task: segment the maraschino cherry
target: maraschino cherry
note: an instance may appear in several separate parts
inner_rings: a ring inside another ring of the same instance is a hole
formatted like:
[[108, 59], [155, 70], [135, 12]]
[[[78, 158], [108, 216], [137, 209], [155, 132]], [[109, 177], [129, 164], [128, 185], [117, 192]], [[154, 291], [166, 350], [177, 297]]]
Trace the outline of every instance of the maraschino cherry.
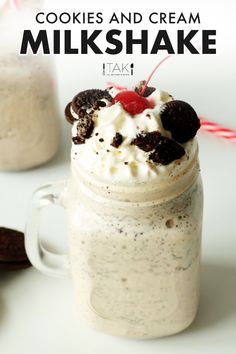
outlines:
[[171, 56], [169, 55], [162, 60], [161, 60], [152, 72], [146, 81], [146, 82], [140, 93], [137, 93], [133, 91], [126, 90], [119, 93], [113, 98], [112, 103], [113, 104], [120, 102], [123, 107], [129, 114], [133, 116], [137, 114], [142, 113], [145, 109], [149, 108], [153, 108], [152, 103], [146, 99], [143, 95], [152, 77], [156, 71], [159, 66], [167, 59]]
[[146, 109], [151, 107], [151, 105], [147, 99], [137, 93], [133, 91], [123, 91], [119, 93], [113, 98], [112, 104], [118, 103], [119, 101], [125, 110], [127, 112], [131, 115], [135, 115], [141, 113]]

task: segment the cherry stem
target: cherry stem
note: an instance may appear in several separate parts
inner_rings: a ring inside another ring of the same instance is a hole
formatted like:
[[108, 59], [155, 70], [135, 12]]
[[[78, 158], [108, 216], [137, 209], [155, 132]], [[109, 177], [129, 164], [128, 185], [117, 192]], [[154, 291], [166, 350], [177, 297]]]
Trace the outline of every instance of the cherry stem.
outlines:
[[160, 61], [151, 73], [145, 83], [145, 84], [140, 92], [140, 95], [143, 95], [144, 94], [151, 79], [160, 65], [164, 62], [169, 58], [172, 56], [170, 55], [167, 56]]

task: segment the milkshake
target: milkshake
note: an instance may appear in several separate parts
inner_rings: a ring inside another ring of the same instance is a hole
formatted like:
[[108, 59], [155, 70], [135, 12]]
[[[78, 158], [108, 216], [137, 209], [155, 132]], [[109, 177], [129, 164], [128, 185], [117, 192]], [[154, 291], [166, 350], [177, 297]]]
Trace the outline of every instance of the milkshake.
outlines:
[[[5, 6], [0, 8], [0, 31], [8, 35], [0, 37], [0, 70], [1, 74], [0, 79], [0, 170], [22, 170], [34, 167], [43, 163], [51, 159], [56, 153], [59, 143], [59, 124], [55, 99], [55, 93], [53, 89], [53, 73], [49, 59], [40, 55], [36, 57], [32, 55], [22, 56], [18, 55], [20, 39], [26, 22], [29, 27], [33, 18], [33, 14], [38, 11], [42, 1], [35, 1], [23, 0], [18, 10], [11, 8], [8, 1]], [[12, 23], [14, 23], [15, 29], [12, 31]]]
[[146, 87], [143, 95], [139, 93], [146, 82], [142, 82], [132, 91], [119, 91], [113, 87], [106, 90], [88, 90], [78, 94], [66, 108], [67, 119], [73, 124], [72, 132], [71, 175], [65, 201], [69, 223], [70, 264], [73, 278], [76, 285], [76, 296], [82, 316], [92, 327], [113, 335], [144, 339], [170, 335], [181, 331], [190, 325], [196, 315], [199, 298], [199, 286], [202, 213], [203, 202], [201, 179], [199, 175], [198, 147], [195, 135], [200, 126], [198, 117], [190, 105], [182, 101], [174, 100], [172, 96], [158, 89]]
[[[109, 334], [131, 338], [145, 339], [166, 336], [182, 331], [189, 326], [194, 319], [198, 308], [201, 248], [201, 237], [203, 198], [201, 179], [199, 174], [198, 145], [195, 136], [200, 126], [199, 120], [194, 110], [188, 103], [174, 99], [171, 95], [158, 89], [147, 87], [147, 83], [141, 82], [132, 90], [118, 90], [112, 87], [105, 90], [92, 89], [81, 92], [68, 104], [65, 111], [67, 119], [72, 125], [71, 175], [69, 181], [62, 181], [42, 186], [34, 195], [26, 230], [26, 248], [29, 259], [36, 268], [49, 275], [59, 276], [72, 275], [76, 290], [76, 300], [79, 305], [80, 315], [91, 327]], [[69, 232], [69, 256], [55, 255], [42, 247], [39, 238], [40, 209], [51, 204], [59, 204], [67, 209]]]

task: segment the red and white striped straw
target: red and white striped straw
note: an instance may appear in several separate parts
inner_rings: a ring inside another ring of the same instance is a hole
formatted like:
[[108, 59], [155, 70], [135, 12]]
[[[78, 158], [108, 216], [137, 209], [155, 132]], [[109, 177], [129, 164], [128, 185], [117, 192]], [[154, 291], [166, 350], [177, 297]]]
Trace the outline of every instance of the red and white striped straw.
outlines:
[[22, 0], [0, 0], [0, 9], [3, 8], [4, 8], [8, 5], [10, 5], [11, 8], [18, 9], [22, 6], [21, 5]]
[[218, 137], [226, 140], [232, 143], [236, 143], [236, 131], [226, 128], [221, 126], [216, 123], [207, 121], [202, 117], [198, 117], [200, 118], [201, 126], [201, 130], [212, 134]]
[[[201, 124], [201, 130], [214, 135], [217, 137], [221, 138], [228, 141], [232, 143], [236, 143], [236, 131], [232, 130], [233, 129], [226, 128], [216, 123], [207, 121], [207, 120], [202, 117], [199, 117]], [[115, 88], [119, 90], [127, 90], [127, 88], [119, 85], [113, 82], [108, 82], [107, 85]], [[153, 74], [162, 62], [169, 58], [171, 56], [168, 56], [161, 61], [153, 71], [149, 78], [147, 82], [149, 81]]]
[[21, 0], [9, 0], [11, 7], [18, 9], [19, 9], [19, 8], [21, 4]]

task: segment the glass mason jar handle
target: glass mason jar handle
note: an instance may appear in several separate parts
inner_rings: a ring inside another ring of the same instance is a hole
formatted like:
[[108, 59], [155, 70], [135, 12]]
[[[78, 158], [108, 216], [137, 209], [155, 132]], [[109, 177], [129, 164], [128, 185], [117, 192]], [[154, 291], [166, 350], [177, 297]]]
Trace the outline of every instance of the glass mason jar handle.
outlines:
[[31, 262], [35, 268], [44, 273], [51, 276], [64, 277], [69, 275], [69, 259], [68, 255], [60, 255], [49, 251], [44, 248], [40, 242], [39, 231], [40, 213], [41, 209], [52, 204], [60, 205], [60, 206], [64, 207], [63, 199], [67, 185], [67, 181], [61, 181], [48, 184], [40, 188], [34, 193], [26, 226], [25, 237], [25, 245], [27, 254]]

